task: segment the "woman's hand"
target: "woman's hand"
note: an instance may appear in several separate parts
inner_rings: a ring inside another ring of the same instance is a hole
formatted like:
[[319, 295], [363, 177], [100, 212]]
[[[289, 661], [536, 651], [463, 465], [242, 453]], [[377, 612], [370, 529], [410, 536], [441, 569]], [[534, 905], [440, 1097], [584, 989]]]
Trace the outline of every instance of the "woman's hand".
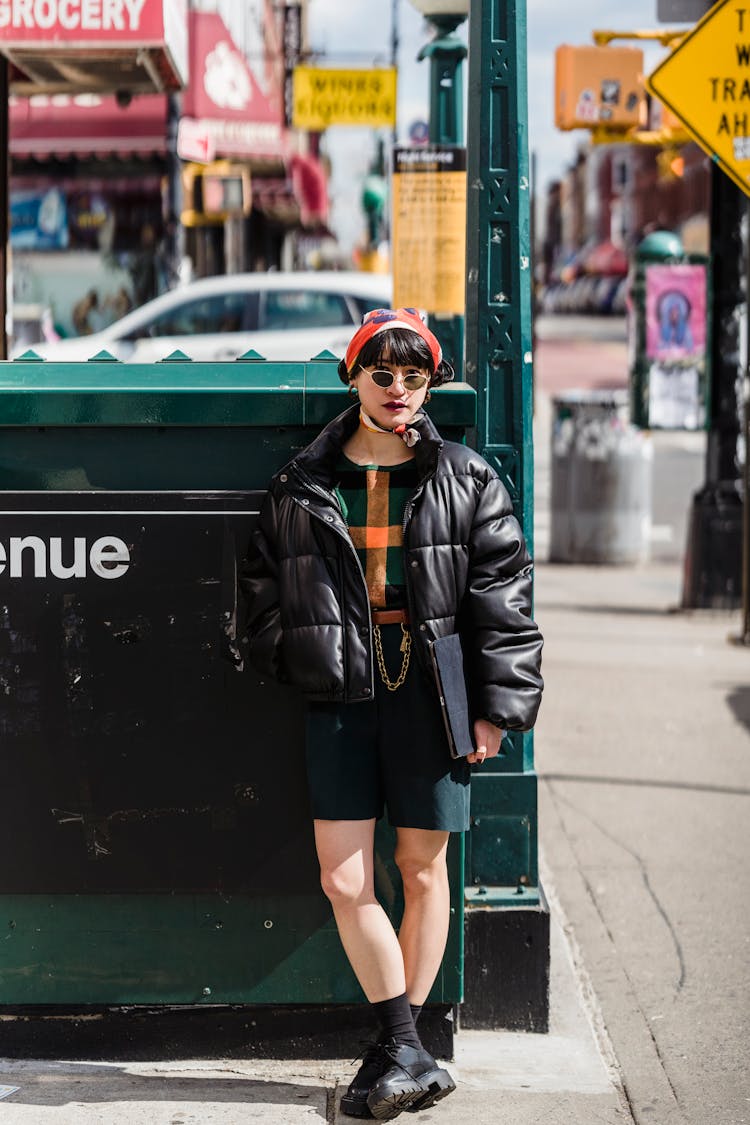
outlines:
[[472, 763], [479, 763], [498, 754], [505, 731], [484, 719], [479, 719], [474, 722], [474, 739], [477, 750], [471, 754], [467, 755], [467, 762]]

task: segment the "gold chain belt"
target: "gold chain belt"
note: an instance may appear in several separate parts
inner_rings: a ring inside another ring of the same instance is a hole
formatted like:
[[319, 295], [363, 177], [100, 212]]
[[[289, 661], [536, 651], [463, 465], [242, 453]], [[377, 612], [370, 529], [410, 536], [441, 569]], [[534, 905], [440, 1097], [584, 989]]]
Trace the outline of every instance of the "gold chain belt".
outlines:
[[[373, 626], [373, 637], [377, 664], [381, 679], [387, 690], [393, 692], [397, 690], [405, 681], [409, 667], [412, 636], [402, 618], [400, 622], [402, 633], [400, 648], [402, 655], [401, 669], [396, 680], [391, 681], [386, 667], [382, 643], [380, 625], [376, 623]], [[375, 612], [372, 619], [375, 620]]]

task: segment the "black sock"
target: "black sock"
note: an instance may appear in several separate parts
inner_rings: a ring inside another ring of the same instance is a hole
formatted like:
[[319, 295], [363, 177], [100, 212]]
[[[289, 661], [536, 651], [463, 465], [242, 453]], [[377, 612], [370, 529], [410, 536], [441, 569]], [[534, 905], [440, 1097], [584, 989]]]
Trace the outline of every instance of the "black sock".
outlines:
[[382, 1028], [382, 1039], [388, 1039], [392, 1038], [399, 1042], [419, 1049], [422, 1045], [416, 1030], [407, 995], [405, 993], [399, 996], [378, 1002], [373, 1003], [372, 1007]]
[[409, 1005], [414, 1023], [416, 1024], [421, 1013], [423, 1005], [418, 1005], [410, 1003]]

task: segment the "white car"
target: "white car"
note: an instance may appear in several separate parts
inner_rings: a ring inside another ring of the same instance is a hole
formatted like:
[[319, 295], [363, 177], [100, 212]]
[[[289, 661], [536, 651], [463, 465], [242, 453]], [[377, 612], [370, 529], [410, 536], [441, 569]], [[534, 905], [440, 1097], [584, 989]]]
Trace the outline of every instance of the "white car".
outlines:
[[233, 360], [252, 349], [268, 360], [308, 360], [326, 348], [341, 357], [364, 313], [375, 308], [391, 306], [391, 277], [362, 272], [322, 272], [248, 273], [205, 278], [159, 296], [100, 331], [90, 335], [30, 345], [44, 359], [64, 362], [88, 360], [103, 349], [124, 362], [147, 363], [158, 361], [178, 349], [195, 361]]

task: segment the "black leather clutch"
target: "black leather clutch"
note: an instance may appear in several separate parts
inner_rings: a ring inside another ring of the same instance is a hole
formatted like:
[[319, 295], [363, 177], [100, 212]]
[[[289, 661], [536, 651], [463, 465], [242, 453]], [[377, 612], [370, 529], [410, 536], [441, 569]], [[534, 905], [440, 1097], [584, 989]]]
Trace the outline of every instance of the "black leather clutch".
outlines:
[[475, 751], [465, 680], [463, 656], [459, 634], [451, 634], [433, 641], [430, 647], [438, 692], [451, 756], [455, 758], [465, 757]]

